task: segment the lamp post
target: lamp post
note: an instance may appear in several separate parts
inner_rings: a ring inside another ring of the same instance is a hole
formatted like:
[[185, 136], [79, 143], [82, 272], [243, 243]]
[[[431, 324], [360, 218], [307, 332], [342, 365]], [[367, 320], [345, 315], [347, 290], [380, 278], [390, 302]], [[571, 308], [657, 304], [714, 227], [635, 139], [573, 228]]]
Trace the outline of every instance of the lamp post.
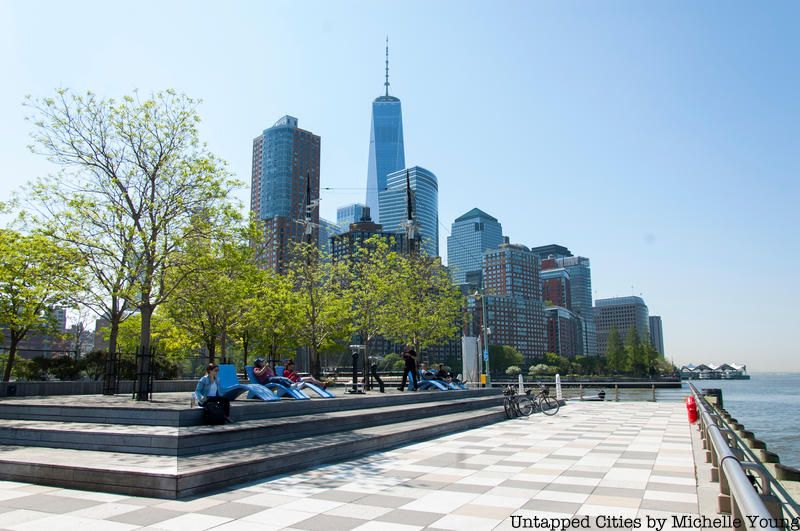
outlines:
[[488, 337], [491, 332], [487, 325], [486, 304], [486, 299], [485, 295], [479, 290], [474, 293], [474, 297], [481, 300], [482, 313], [481, 316], [482, 325], [481, 330], [481, 341], [483, 348], [483, 354], [484, 366], [486, 377], [486, 386], [489, 387], [491, 383], [488, 343]]

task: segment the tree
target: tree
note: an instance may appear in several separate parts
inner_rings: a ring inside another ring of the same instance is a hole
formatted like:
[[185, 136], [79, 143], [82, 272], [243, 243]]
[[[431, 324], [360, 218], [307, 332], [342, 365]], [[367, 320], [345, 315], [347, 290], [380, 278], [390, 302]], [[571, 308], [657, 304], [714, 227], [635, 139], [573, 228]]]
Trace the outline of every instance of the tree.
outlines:
[[[187, 255], [183, 263], [190, 264], [189, 271], [184, 272], [183, 267], [174, 269], [173, 274], [186, 277], [186, 281], [180, 283], [165, 306], [168, 316], [174, 323], [206, 346], [210, 363], [215, 361], [216, 345], [220, 345], [223, 362], [227, 361], [228, 333], [241, 324], [246, 312], [245, 302], [252, 294], [258, 273], [249, 231], [237, 223], [237, 219], [231, 219], [229, 227], [218, 230], [209, 237], [188, 242], [184, 251]], [[206, 223], [203, 219], [195, 223]]]
[[612, 325], [611, 329], [608, 336], [605, 357], [606, 355], [606, 364], [609, 371], [613, 373], [626, 372], [625, 348], [616, 326]]
[[56, 333], [52, 310], [57, 307], [67, 305], [68, 287], [74, 283], [79, 264], [76, 256], [67, 249], [41, 235], [26, 236], [12, 230], [0, 229], [0, 323], [6, 327], [9, 344], [9, 351], [2, 381], [9, 381], [19, 344], [29, 332]]
[[521, 368], [515, 365], [510, 365], [512, 366], [507, 367], [505, 371], [506, 375], [507, 375], [513, 378], [518, 376], [521, 372]]
[[298, 338], [300, 321], [304, 318], [303, 308], [290, 278], [276, 273], [270, 270], [259, 270], [252, 295], [244, 302], [247, 308], [240, 329], [245, 355], [244, 363], [247, 363], [248, 349], [253, 348], [267, 353], [269, 359], [278, 359], [280, 348], [293, 349], [301, 344]]
[[544, 375], [551, 375], [556, 373], [558, 369], [555, 367], [544, 364], [538, 364], [530, 366], [528, 371], [529, 375], [533, 376]]
[[444, 267], [435, 259], [422, 254], [415, 254], [410, 256], [402, 256], [398, 263], [398, 270], [394, 273], [396, 281], [396, 291], [394, 301], [386, 315], [386, 328], [384, 333], [387, 338], [395, 342], [414, 346], [418, 352], [422, 349], [452, 338], [459, 328], [457, 324], [462, 308], [462, 297], [458, 289], [453, 286], [449, 275]]
[[631, 327], [627, 334], [625, 350], [627, 359], [627, 367], [636, 376], [642, 376], [648, 371], [649, 361], [646, 351], [635, 327]]
[[511, 366], [517, 366], [523, 363], [524, 359], [522, 354], [518, 350], [511, 346], [503, 345], [491, 345], [489, 348], [490, 369], [493, 371], [502, 372]]
[[[227, 199], [229, 192], [238, 184], [229, 177], [222, 164], [199, 141], [197, 101], [171, 91], [159, 92], [144, 100], [137, 95], [125, 96], [120, 102], [99, 98], [92, 93], [82, 96], [62, 89], [53, 97], [33, 101], [36, 149], [70, 172], [70, 181], [91, 200], [89, 209], [82, 201], [74, 205], [77, 211], [112, 209], [110, 232], [120, 234], [131, 240], [116, 250], [117, 258], [111, 265], [120, 268], [130, 285], [121, 298], [131, 300], [141, 316], [140, 345], [143, 350], [149, 349], [151, 340], [151, 321], [155, 309], [168, 300], [174, 291], [187, 277], [191, 267], [182, 261], [182, 248], [191, 240], [209, 236], [204, 231], [217, 229], [221, 215], [233, 208]], [[151, 371], [142, 356], [139, 372], [147, 374]], [[144, 400], [146, 383], [143, 378], [137, 395]], [[184, 275], [171, 275], [175, 267], [184, 267]], [[200, 216], [208, 223], [193, 223]]]
[[350, 276], [347, 280], [347, 291], [353, 301], [353, 327], [360, 336], [366, 348], [366, 356], [370, 354], [370, 343], [377, 335], [386, 334], [389, 329], [389, 314], [399, 302], [394, 298], [398, 288], [398, 278], [395, 272], [399, 269], [401, 259], [396, 252], [390, 250], [389, 244], [379, 235], [374, 235], [361, 243], [347, 263]]
[[297, 335], [303, 345], [308, 348], [311, 372], [316, 378], [320, 378], [321, 368], [319, 353], [322, 349], [338, 340], [342, 341], [348, 338], [352, 330], [352, 307], [351, 296], [344, 288], [347, 274], [345, 264], [333, 262], [325, 257], [315, 243], [302, 242], [294, 245], [291, 251], [292, 256], [288, 268], [288, 275], [296, 293], [298, 306], [301, 314], [298, 325]]

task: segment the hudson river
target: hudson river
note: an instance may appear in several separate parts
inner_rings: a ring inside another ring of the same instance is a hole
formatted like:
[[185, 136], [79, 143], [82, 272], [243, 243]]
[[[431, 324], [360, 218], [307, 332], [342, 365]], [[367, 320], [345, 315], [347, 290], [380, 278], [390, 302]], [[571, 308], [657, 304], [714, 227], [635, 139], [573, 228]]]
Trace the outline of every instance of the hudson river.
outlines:
[[710, 388], [722, 388], [724, 406], [727, 411], [757, 437], [767, 443], [767, 449], [778, 454], [782, 464], [800, 468], [800, 373], [751, 373], [751, 380], [692, 380], [697, 389]]

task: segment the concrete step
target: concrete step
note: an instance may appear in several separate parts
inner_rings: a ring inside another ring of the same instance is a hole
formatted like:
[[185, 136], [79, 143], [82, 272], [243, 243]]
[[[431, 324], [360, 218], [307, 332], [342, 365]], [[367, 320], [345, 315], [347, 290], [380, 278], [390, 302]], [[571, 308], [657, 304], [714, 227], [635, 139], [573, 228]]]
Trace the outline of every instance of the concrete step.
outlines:
[[493, 406], [488, 408], [431, 416], [423, 421], [416, 419], [316, 436], [253, 445], [249, 447], [183, 457], [40, 447], [6, 446], [0, 454], [0, 480], [21, 481], [70, 488], [81, 488], [132, 495], [174, 498], [188, 496], [289, 471], [295, 471], [342, 460], [484, 425], [504, 419], [503, 407]]
[[[153, 402], [135, 402], [128, 396], [117, 395], [109, 397], [100, 395], [88, 395], [78, 400], [74, 397], [62, 397], [3, 399], [0, 403], [0, 419], [94, 423], [145, 426], [196, 426], [202, 424], [202, 410], [190, 407], [190, 393], [164, 393], [155, 395]], [[240, 399], [232, 402], [232, 417], [236, 422], [267, 417], [281, 417], [346, 410], [375, 408], [398, 404], [411, 404], [450, 400], [454, 397], [466, 398], [484, 396], [500, 396], [501, 389], [475, 389], [443, 392], [431, 391], [412, 393], [389, 392], [383, 395], [373, 390], [366, 395], [347, 395], [344, 389], [338, 388], [333, 391], [338, 398], [330, 399], [314, 398], [302, 401], [287, 398], [274, 402]]]
[[[381, 407], [324, 412], [314, 412], [312, 408], [304, 407], [305, 401], [292, 404], [311, 412], [290, 417], [262, 418], [242, 421], [222, 426], [189, 426], [183, 427], [24, 420], [0, 420], [0, 444], [159, 455], [178, 456], [214, 452], [285, 440], [296, 439], [315, 434], [324, 434], [431, 417], [463, 411], [478, 410], [502, 404], [502, 395], [470, 396], [455, 394], [444, 395], [447, 399], [417, 403], [399, 402]], [[267, 416], [271, 411], [258, 411]]]

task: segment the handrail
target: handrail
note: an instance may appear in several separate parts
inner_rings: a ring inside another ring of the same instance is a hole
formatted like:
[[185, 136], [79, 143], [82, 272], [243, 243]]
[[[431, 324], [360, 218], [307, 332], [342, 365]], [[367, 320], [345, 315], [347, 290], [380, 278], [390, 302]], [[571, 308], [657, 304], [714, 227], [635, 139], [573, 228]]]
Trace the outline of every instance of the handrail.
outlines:
[[[711, 444], [712, 464], [720, 470], [720, 489], [723, 494], [730, 494], [732, 503], [731, 511], [740, 515], [756, 517], [762, 524], [757, 529], [782, 529], [772, 524], [775, 520], [745, 473], [745, 468], [751, 469], [756, 468], [762, 483], [765, 494], [770, 494], [772, 485], [777, 485], [760, 463], [741, 462], [727, 440], [732, 437], [731, 441], [735, 445], [738, 438], [727, 426], [721, 427], [720, 423], [724, 421], [717, 415], [710, 412], [708, 406], [694, 385], [690, 383], [689, 386], [700, 409], [701, 428], [704, 432], [704, 438]], [[748, 518], [743, 518], [743, 523], [747, 528], [751, 527]], [[770, 525], [764, 526], [764, 521]], [[727, 438], [725, 432], [729, 432]]]

